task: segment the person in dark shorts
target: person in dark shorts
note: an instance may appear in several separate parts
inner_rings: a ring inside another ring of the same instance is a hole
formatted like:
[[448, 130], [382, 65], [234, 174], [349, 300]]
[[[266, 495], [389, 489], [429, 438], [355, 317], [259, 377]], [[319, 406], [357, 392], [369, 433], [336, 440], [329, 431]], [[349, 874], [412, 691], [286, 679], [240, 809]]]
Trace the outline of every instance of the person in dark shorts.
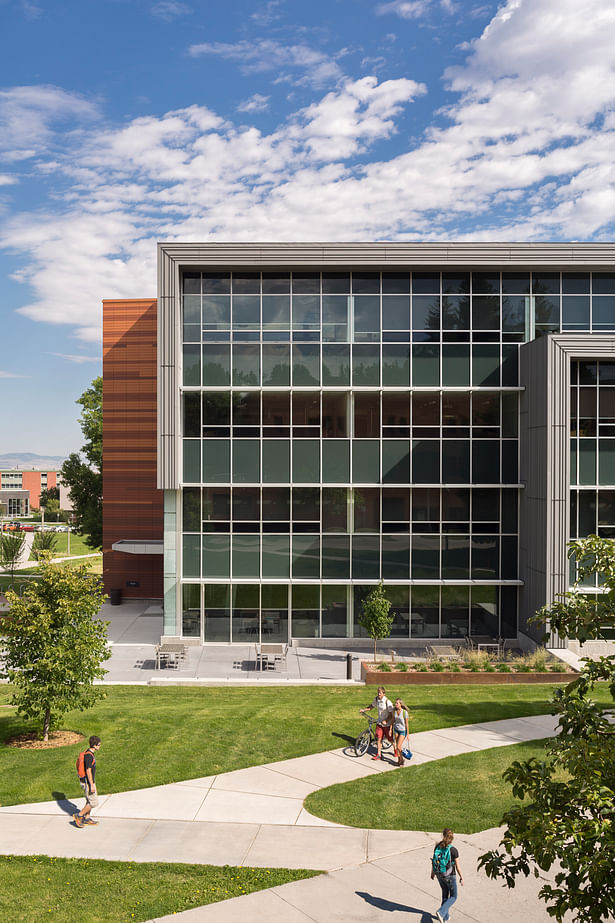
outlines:
[[432, 861], [431, 879], [437, 878], [442, 892], [442, 903], [435, 915], [439, 923], [446, 923], [449, 919], [449, 913], [450, 909], [457, 899], [458, 894], [457, 887], [457, 873], [461, 885], [463, 885], [463, 878], [459, 862], [459, 854], [457, 849], [451, 845], [455, 836], [451, 828], [444, 828], [442, 835], [442, 840], [435, 846]]
[[378, 686], [377, 695], [371, 703], [371, 704], [359, 710], [362, 714], [373, 708], [377, 708], [378, 716], [376, 729], [377, 747], [377, 753], [371, 757], [376, 760], [381, 759], [381, 754], [383, 738], [385, 735], [389, 741], [393, 742], [393, 704], [386, 696], [386, 691], [384, 686]]
[[98, 795], [95, 781], [96, 769], [96, 754], [100, 748], [102, 742], [98, 736], [92, 735], [89, 739], [89, 748], [85, 751], [83, 761], [83, 776], [78, 771], [80, 784], [87, 802], [80, 812], [73, 815], [73, 820], [76, 826], [80, 828], [86, 825], [95, 825], [99, 823], [90, 816], [92, 809], [98, 806]]

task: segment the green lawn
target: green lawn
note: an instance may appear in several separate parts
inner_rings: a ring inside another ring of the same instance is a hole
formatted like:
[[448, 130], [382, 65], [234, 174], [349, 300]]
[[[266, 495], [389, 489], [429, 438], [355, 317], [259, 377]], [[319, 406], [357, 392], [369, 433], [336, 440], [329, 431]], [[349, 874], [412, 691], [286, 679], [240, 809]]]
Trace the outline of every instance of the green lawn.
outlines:
[[223, 900], [319, 874], [309, 870], [257, 869], [200, 865], [153, 863], [127, 863], [96, 860], [51, 858], [44, 856], [0, 856], [0, 919], [17, 923], [35, 923], [46, 920], [62, 923], [135, 923]]
[[[106, 688], [106, 698], [89, 711], [68, 713], [61, 723], [63, 728], [100, 736], [103, 742], [98, 762], [101, 793], [112, 793], [209, 775], [349, 745], [365, 724], [357, 709], [371, 701], [373, 689], [338, 686], [242, 688], [214, 687], [168, 688], [112, 686]], [[550, 712], [549, 700], [555, 685], [527, 685], [507, 686], [431, 686], [387, 688], [392, 700], [400, 693], [412, 712], [411, 733], [431, 729]], [[47, 750], [19, 750], [3, 745], [7, 738], [31, 729], [34, 725], [19, 718], [13, 708], [1, 707], [9, 702], [10, 688], [0, 685], [0, 802], [4, 805], [78, 796], [80, 791], [73, 768], [79, 745]], [[605, 689], [604, 703], [610, 699]]]
[[[90, 546], [84, 536], [74, 533], [70, 533], [70, 556], [79, 555], [92, 554], [98, 550]], [[56, 541], [53, 551], [54, 558], [68, 555], [68, 533], [53, 533]], [[30, 560], [36, 560], [31, 553]]]
[[510, 785], [502, 779], [502, 773], [515, 760], [525, 760], [531, 757], [544, 758], [544, 740], [469, 753], [415, 766], [409, 765], [401, 770], [375, 775], [352, 782], [331, 786], [308, 795], [304, 805], [310, 813], [333, 822], [364, 828], [403, 829], [438, 832], [447, 826], [459, 833], [469, 834], [500, 825], [503, 814], [515, 803]]

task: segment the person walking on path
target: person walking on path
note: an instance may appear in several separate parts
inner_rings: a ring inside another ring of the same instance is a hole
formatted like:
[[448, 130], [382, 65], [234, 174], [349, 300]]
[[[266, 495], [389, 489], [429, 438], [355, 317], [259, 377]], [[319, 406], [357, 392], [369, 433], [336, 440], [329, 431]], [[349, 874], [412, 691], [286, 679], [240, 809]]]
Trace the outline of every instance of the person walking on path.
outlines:
[[381, 754], [383, 737], [386, 735], [388, 740], [392, 741], [393, 737], [392, 729], [393, 711], [393, 704], [386, 696], [386, 691], [384, 686], [378, 686], [377, 695], [370, 705], [360, 710], [361, 714], [376, 707], [378, 712], [376, 731], [377, 743], [377, 754], [373, 755], [372, 759], [376, 760], [381, 758]]
[[457, 887], [457, 872], [461, 883], [463, 887], [463, 877], [459, 862], [459, 854], [457, 849], [451, 845], [455, 836], [451, 828], [444, 828], [442, 835], [442, 840], [435, 846], [432, 861], [431, 879], [437, 878], [442, 892], [442, 903], [435, 915], [440, 923], [446, 923], [449, 919], [449, 913], [450, 909], [457, 899], [458, 894]]
[[407, 708], [400, 698], [396, 699], [393, 715], [393, 728], [395, 739], [394, 748], [394, 755], [396, 755], [398, 760], [398, 766], [404, 766], [404, 761], [403, 750], [409, 734], [409, 730], [408, 725], [409, 717]]
[[90, 816], [92, 809], [98, 806], [98, 795], [95, 781], [96, 769], [96, 759], [95, 755], [100, 748], [102, 742], [98, 736], [92, 735], [89, 739], [89, 748], [78, 756], [77, 763], [77, 771], [86, 802], [81, 811], [73, 815], [73, 820], [76, 826], [80, 828], [86, 825], [95, 825], [99, 823]]

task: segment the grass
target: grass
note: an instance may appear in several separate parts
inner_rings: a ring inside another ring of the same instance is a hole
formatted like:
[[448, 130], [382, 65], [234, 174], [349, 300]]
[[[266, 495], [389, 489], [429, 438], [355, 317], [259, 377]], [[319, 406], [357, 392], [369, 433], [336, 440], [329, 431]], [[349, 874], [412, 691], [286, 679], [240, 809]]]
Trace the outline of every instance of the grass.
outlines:
[[[66, 713], [61, 728], [100, 736], [103, 742], [98, 762], [101, 793], [110, 793], [190, 779], [349, 745], [366, 724], [357, 709], [372, 700], [376, 690], [339, 686], [244, 688], [214, 687], [168, 688], [109, 686], [105, 698], [89, 711]], [[549, 700], [557, 684], [505, 686], [457, 686], [387, 687], [387, 694], [393, 701], [399, 694], [411, 710], [411, 732], [550, 712]], [[18, 717], [14, 708], [1, 707], [10, 701], [10, 687], [0, 686], [0, 803], [7, 805], [80, 795], [73, 765], [80, 745], [44, 750], [20, 750], [4, 746], [9, 737], [33, 729], [33, 724]], [[606, 688], [599, 698], [610, 701]]]
[[320, 873], [308, 870], [244, 868], [186, 864], [112, 862], [99, 860], [49, 858], [45, 856], [0, 856], [0, 919], [18, 923], [32, 923], [43, 920], [67, 923], [137, 923], [294, 881], [311, 877]]
[[454, 756], [430, 763], [407, 767], [399, 771], [375, 775], [352, 782], [332, 786], [309, 794], [304, 803], [310, 813], [330, 821], [360, 828], [403, 829], [437, 832], [449, 825], [457, 833], [471, 834], [500, 825], [503, 814], [516, 803], [510, 785], [502, 779], [502, 773], [515, 760], [526, 760], [533, 756], [543, 760], [545, 740], [525, 743]]
[[[89, 545], [86, 538], [79, 534], [71, 533], [70, 538], [70, 556], [92, 554], [97, 550]], [[68, 548], [68, 533], [54, 533], [56, 543], [53, 552], [54, 557], [66, 556]], [[30, 554], [30, 560], [36, 560]]]

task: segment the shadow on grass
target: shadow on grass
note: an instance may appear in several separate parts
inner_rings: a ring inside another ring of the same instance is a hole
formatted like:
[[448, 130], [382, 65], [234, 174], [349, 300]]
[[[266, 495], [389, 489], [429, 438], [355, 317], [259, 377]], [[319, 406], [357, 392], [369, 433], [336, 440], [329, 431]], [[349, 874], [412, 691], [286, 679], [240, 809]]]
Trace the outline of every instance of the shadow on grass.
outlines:
[[423, 910], [374, 896], [366, 892], [358, 892], [354, 892], [367, 903], [380, 910], [390, 912], [405, 912], [405, 913], [421, 915], [419, 923], [430, 923], [433, 919], [432, 914]]
[[332, 732], [331, 736], [339, 739], [346, 742], [351, 745], [354, 746], [355, 741], [357, 736], [352, 736], [336, 732]]
[[70, 816], [79, 811], [79, 807], [67, 798], [64, 792], [51, 791], [52, 797], [63, 811]]

